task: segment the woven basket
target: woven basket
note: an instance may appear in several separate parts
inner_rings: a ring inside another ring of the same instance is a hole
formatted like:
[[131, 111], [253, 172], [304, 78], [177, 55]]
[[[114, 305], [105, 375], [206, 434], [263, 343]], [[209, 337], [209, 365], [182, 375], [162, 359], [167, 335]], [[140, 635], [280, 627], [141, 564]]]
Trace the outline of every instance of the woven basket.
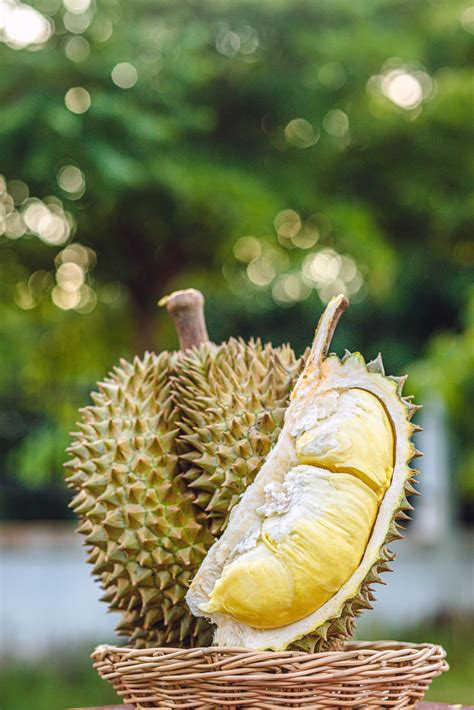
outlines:
[[158, 648], [142, 650], [100, 645], [92, 655], [94, 665], [101, 677], [110, 682], [123, 698], [139, 710], [165, 708], [223, 708], [227, 710], [241, 708], [360, 708], [412, 708], [424, 695], [432, 679], [448, 669], [444, 648], [435, 645], [388, 642], [352, 643], [345, 646], [345, 650], [312, 654], [301, 652], [259, 652], [238, 648], [220, 648], [216, 647], [189, 649]]

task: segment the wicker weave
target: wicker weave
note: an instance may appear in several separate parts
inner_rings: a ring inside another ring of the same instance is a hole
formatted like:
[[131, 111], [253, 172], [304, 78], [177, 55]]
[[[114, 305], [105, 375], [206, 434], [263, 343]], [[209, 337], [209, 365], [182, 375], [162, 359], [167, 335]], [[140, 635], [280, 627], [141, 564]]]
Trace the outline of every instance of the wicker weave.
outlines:
[[258, 708], [262, 710], [273, 708], [411, 708], [422, 698], [432, 679], [448, 669], [444, 650], [437, 645], [387, 642], [347, 644], [345, 650], [312, 654], [301, 652], [257, 652], [239, 648], [205, 648], [187, 649], [158, 648], [144, 650], [104, 646], [99, 646], [93, 654], [94, 664], [100, 675], [114, 686], [119, 695], [138, 709], [177, 708], [223, 708], [227, 710], [239, 708]]

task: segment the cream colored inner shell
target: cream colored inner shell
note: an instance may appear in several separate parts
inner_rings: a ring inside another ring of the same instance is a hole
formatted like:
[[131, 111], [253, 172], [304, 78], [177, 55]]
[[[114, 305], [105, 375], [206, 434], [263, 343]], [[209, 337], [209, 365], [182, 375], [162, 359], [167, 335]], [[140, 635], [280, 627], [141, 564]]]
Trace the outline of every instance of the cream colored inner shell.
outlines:
[[266, 503], [258, 510], [262, 521], [257, 543], [228, 564], [214, 586], [204, 611], [224, 613], [249, 626], [261, 629], [271, 629], [291, 624], [314, 612], [333, 596], [355, 571], [362, 558], [383, 496], [390, 483], [394, 462], [394, 442], [392, 426], [383, 406], [375, 396], [364, 390], [355, 388], [342, 391], [331, 390], [319, 399], [298, 428], [295, 444], [299, 464], [289, 470], [281, 483], [275, 481], [265, 487]]

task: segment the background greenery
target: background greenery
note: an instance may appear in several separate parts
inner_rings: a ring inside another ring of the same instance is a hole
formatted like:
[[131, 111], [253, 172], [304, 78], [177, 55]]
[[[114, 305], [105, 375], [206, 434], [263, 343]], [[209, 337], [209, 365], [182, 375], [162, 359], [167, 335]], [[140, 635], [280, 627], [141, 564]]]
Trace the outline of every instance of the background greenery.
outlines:
[[460, 486], [464, 517], [471, 515], [474, 496], [474, 453], [468, 437], [472, 424], [474, 299], [471, 289], [474, 248], [469, 229], [472, 212], [472, 75], [468, 72], [472, 52], [473, 12], [462, 2], [372, 0], [368, 3], [223, 0], [187, 1], [160, 0], [36, 0], [35, 24], [4, 26], [0, 55], [0, 151], [4, 178], [1, 207], [0, 424], [3, 489], [0, 512], [4, 518], [47, 518], [67, 516], [60, 471], [67, 434], [89, 391], [120, 356], [177, 345], [169, 321], [155, 306], [158, 297], [177, 287], [195, 285], [205, 291], [210, 334], [217, 341], [234, 334], [290, 342], [300, 352], [307, 342], [324, 300], [344, 289], [355, 303], [340, 328], [335, 346], [361, 349], [369, 357], [382, 350], [389, 371], [411, 371], [410, 388], [421, 398], [439, 394], [449, 410], [456, 458], [453, 478]]

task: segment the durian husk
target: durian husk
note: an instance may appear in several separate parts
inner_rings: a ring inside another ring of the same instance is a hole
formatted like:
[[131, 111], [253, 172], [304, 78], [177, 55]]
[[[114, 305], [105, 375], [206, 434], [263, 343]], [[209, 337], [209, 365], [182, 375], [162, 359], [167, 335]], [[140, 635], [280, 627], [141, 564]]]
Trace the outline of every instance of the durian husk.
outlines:
[[84, 536], [94, 574], [105, 592], [102, 598], [111, 610], [123, 614], [117, 630], [137, 646], [180, 644], [184, 646], [208, 645], [213, 637], [207, 620], [194, 618], [184, 600], [186, 591], [205, 554], [225, 526], [231, 509], [255, 476], [277, 438], [288, 398], [302, 366], [288, 346], [277, 347], [233, 339], [218, 346], [208, 342], [175, 353], [147, 354], [130, 362], [123, 360], [91, 396], [94, 404], [81, 410], [82, 418], [68, 451], [71, 458], [66, 464], [68, 485], [78, 492], [70, 504], [82, 521], [78, 531]]
[[[376, 395], [384, 405], [395, 428], [396, 438], [394, 476], [380, 506], [376, 521], [363, 558], [353, 575], [329, 601], [304, 620], [280, 629], [264, 630], [252, 629], [223, 614], [210, 614], [203, 611], [215, 582], [221, 575], [227, 558], [237, 546], [245, 533], [244, 526], [250, 527], [258, 518], [256, 510], [264, 501], [263, 493], [265, 484], [272, 479], [272, 470], [279, 462], [292, 457], [288, 448], [291, 437], [284, 431], [255, 480], [246, 491], [221, 539], [212, 547], [201, 566], [187, 595], [188, 604], [196, 615], [205, 616], [218, 625], [214, 641], [217, 645], [244, 646], [251, 648], [281, 650], [288, 647], [314, 652], [338, 648], [353, 633], [356, 617], [365, 609], [371, 608], [374, 598], [373, 585], [382, 582], [380, 575], [389, 569], [394, 556], [387, 545], [401, 537], [401, 522], [407, 519], [407, 512], [412, 508], [407, 497], [417, 492], [413, 487], [415, 472], [408, 463], [419, 454], [411, 442], [411, 436], [418, 428], [409, 421], [418, 408], [401, 394], [406, 378], [385, 377], [381, 356], [366, 364], [360, 353], [347, 353], [341, 360], [335, 355], [325, 356], [338, 319], [347, 306], [347, 300], [341, 296], [332, 300], [320, 321], [308, 362], [292, 396], [297, 398], [300, 390], [303, 394], [311, 381], [319, 384], [327, 379], [332, 381], [334, 386], [366, 389]], [[286, 417], [292, 414], [298, 405], [291, 404]]]
[[217, 539], [226, 526], [230, 512], [248, 486], [253, 481], [266, 457], [279, 436], [289, 396], [303, 367], [303, 358], [298, 359], [288, 345], [273, 347], [258, 340], [245, 341], [233, 338], [214, 349], [193, 349], [178, 359], [176, 367], [177, 375], [174, 382], [180, 429], [179, 445], [184, 479], [188, 488], [193, 494], [195, 503], [205, 514], [210, 532]]
[[130, 363], [123, 360], [99, 386], [98, 392], [92, 394], [94, 405], [82, 409], [82, 419], [68, 451], [72, 457], [66, 465], [69, 473], [67, 484], [79, 491], [70, 504], [82, 521], [78, 530], [85, 538], [94, 575], [105, 591], [102, 599], [108, 603], [110, 610], [122, 612], [123, 618], [117, 630], [138, 645], [150, 644], [163, 645], [173, 644], [206, 645], [212, 636], [206, 620], [192, 618], [184, 602], [184, 596], [193, 574], [213, 540], [202, 513], [193, 503], [193, 498], [180, 475], [177, 447], [178, 413], [171, 383], [177, 356], [164, 352], [159, 355], [148, 353]]

